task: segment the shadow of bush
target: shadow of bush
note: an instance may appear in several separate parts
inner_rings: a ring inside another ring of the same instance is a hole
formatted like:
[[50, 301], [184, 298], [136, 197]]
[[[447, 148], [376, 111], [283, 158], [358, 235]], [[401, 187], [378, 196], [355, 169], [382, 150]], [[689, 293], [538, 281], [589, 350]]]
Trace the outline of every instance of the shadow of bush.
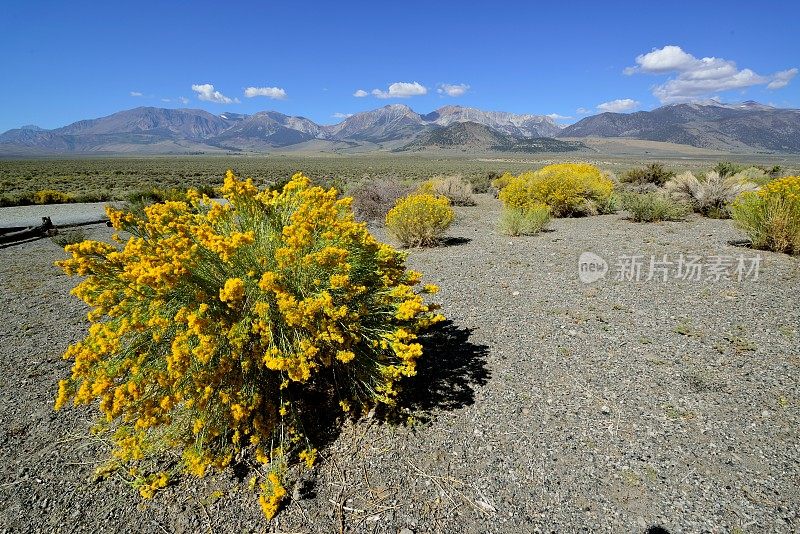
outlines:
[[438, 410], [450, 411], [474, 404], [476, 388], [484, 386], [490, 378], [490, 373], [486, 366], [488, 347], [470, 342], [471, 329], [458, 326], [451, 321], [444, 321], [430, 329], [421, 340], [423, 347], [423, 355], [417, 363], [417, 375], [404, 381], [398, 399], [398, 408], [419, 412], [429, 413]]

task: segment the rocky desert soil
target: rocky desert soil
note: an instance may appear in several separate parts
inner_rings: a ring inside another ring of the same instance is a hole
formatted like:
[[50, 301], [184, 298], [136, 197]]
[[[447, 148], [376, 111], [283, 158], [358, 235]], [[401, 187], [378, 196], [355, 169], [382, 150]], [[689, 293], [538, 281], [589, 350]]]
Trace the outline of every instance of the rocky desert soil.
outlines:
[[[410, 251], [409, 264], [442, 289], [438, 296], [449, 322], [430, 339], [420, 374], [407, 385], [406, 405], [415, 415], [413, 421], [393, 425], [376, 416], [346, 424], [321, 450], [322, 461], [293, 488], [292, 498], [272, 522], [266, 522], [245, 474], [231, 468], [199, 480], [186, 477], [144, 502], [119, 476], [95, 483], [92, 472], [106, 460], [108, 445], [88, 432], [95, 414], [89, 407], [53, 411], [57, 380], [70, 372], [60, 354], [86, 332], [85, 308], [67, 293], [76, 282], [51, 265], [65, 253], [49, 238], [0, 249], [0, 531], [7, 532], [476, 532], [795, 532], [800, 530], [800, 385], [800, 259], [731, 244], [743, 238], [729, 222], [692, 217], [684, 222], [640, 224], [627, 221], [622, 214], [554, 221], [551, 231], [536, 236], [510, 238], [497, 232], [498, 201], [482, 196], [478, 206], [461, 208], [444, 247]], [[593, 252], [610, 265], [605, 277], [588, 285], [580, 281], [577, 262], [582, 252]], [[742, 257], [749, 262], [760, 253], [757, 279], [751, 271], [744, 279], [712, 267]], [[680, 256], [700, 255], [704, 270], [700, 279], [679, 275]], [[635, 255], [644, 259], [638, 282], [633, 271], [618, 271]], [[93, 238], [108, 239], [109, 229], [98, 225], [87, 230]], [[648, 277], [652, 256], [656, 275]]]

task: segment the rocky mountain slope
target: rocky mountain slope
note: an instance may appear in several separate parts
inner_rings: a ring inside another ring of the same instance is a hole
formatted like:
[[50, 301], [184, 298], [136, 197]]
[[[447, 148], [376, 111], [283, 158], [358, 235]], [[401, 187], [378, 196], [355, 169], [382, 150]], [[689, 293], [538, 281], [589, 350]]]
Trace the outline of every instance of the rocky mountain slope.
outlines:
[[523, 138], [504, 133], [485, 125], [474, 122], [454, 122], [448, 125], [436, 128], [423, 133], [411, 142], [399, 149], [399, 151], [441, 149], [452, 149], [476, 151], [534, 152], [560, 152], [577, 150], [587, 147], [579, 142], [567, 142], [547, 137]]
[[558, 137], [618, 137], [670, 142], [717, 150], [752, 151], [800, 152], [800, 110], [776, 108], [750, 101], [736, 104], [724, 104], [710, 100], [709, 102], [667, 105], [651, 111], [642, 111], [628, 114], [614, 113], [604, 113], [586, 118], [562, 130]]

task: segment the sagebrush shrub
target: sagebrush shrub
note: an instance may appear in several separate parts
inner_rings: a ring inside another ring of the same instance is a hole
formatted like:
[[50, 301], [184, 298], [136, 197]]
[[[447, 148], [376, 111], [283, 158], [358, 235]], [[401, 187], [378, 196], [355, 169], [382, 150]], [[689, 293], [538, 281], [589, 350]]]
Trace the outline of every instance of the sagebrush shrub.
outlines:
[[405, 247], [412, 247], [431, 246], [436, 244], [452, 222], [454, 218], [454, 213], [447, 198], [428, 194], [413, 194], [399, 200], [386, 216], [386, 227]]
[[769, 171], [763, 169], [758, 167], [749, 167], [742, 170], [733, 175], [733, 178], [741, 182], [752, 182], [758, 185], [763, 185], [774, 179], [776, 177], [771, 175]]
[[396, 204], [397, 200], [411, 193], [412, 187], [400, 181], [386, 178], [380, 178], [362, 182], [349, 190], [347, 194], [353, 198], [353, 210], [357, 219], [364, 221], [379, 221], [383, 222], [388, 211]]
[[683, 220], [691, 209], [685, 204], [674, 201], [664, 194], [660, 193], [627, 193], [622, 196], [622, 207], [629, 212], [631, 220], [639, 222], [676, 221]]
[[731, 206], [731, 213], [736, 226], [745, 232], [750, 239], [754, 248], [764, 249], [793, 254], [800, 254], [800, 175], [776, 180], [767, 184], [757, 191], [742, 193]]
[[553, 217], [562, 217], [591, 214], [596, 211], [597, 204], [606, 202], [611, 195], [614, 187], [613, 182], [592, 165], [584, 164], [565, 163], [546, 166], [537, 171], [524, 173], [514, 178], [500, 191], [499, 198], [506, 206], [521, 208], [537, 204], [545, 204], [549, 206]]
[[69, 348], [64, 357], [73, 361], [71, 376], [60, 382], [56, 409], [73, 400], [76, 405], [98, 402], [105, 428], [113, 433], [115, 465], [131, 467], [122, 474], [148, 498], [180, 470], [202, 477], [210, 467], [221, 468], [245, 456], [267, 467], [268, 474], [262, 475], [260, 504], [268, 518], [275, 514], [285, 493], [286, 466], [294, 458], [312, 465], [316, 453], [303, 430], [308, 415], [320, 410], [320, 395], [339, 402], [345, 411], [377, 403], [393, 403], [400, 379], [413, 375], [423, 347], [415, 340], [420, 331], [443, 318], [423, 301], [423, 293], [436, 291], [432, 285], [416, 290], [421, 275], [405, 269], [405, 255], [375, 240], [352, 216], [349, 198], [337, 199], [337, 191], [311, 186], [307, 178], [298, 174], [280, 191], [260, 191], [249, 181], [238, 181], [229, 170], [221, 192], [230, 203], [220, 204], [190, 191], [188, 201], [170, 201], [145, 207], [143, 216], [107, 209], [114, 228], [132, 234], [121, 246], [91, 240], [66, 247], [73, 257], [57, 264], [68, 273], [86, 277], [72, 292], [91, 307], [89, 335]]
[[622, 181], [627, 183], [640, 184], [652, 184], [661, 187], [670, 179], [675, 176], [675, 172], [665, 169], [664, 165], [660, 163], [651, 163], [642, 168], [633, 169], [629, 171], [622, 176]]
[[451, 205], [458, 206], [474, 206], [476, 202], [473, 196], [473, 191], [472, 184], [464, 180], [461, 175], [451, 175], [453, 176], [437, 177], [422, 183], [416, 192], [421, 193], [442, 196], [448, 199]]
[[704, 180], [700, 180], [690, 172], [685, 172], [669, 181], [665, 187], [666, 193], [674, 200], [689, 205], [694, 211], [709, 217], [720, 218], [728, 218], [730, 214], [730, 205], [741, 192], [757, 190], [757, 186], [751, 182], [741, 181], [736, 175], [724, 177], [713, 171], [707, 173]]
[[512, 236], [525, 235], [534, 235], [542, 231], [549, 223], [551, 219], [549, 206], [542, 204], [537, 205], [532, 205], [525, 208], [507, 207], [503, 207], [501, 214], [500, 223], [501, 231], [506, 234]]

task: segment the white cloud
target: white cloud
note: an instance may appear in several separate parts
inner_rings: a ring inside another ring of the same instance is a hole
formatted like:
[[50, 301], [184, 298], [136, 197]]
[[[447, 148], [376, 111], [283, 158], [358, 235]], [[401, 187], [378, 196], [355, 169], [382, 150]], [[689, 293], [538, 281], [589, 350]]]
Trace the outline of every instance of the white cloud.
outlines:
[[641, 104], [639, 102], [629, 98], [624, 99], [619, 99], [599, 104], [597, 107], [598, 111], [605, 112], [620, 113], [633, 110]]
[[445, 95], [452, 97], [456, 97], [461, 96], [469, 90], [470, 86], [467, 84], [443, 84], [438, 85], [437, 93]]
[[354, 114], [350, 114], [337, 112], [332, 115], [333, 118], [336, 118], [345, 119], [350, 117]]
[[579, 114], [583, 115], [591, 113], [591, 110], [581, 107], [580, 107], [576, 109], [576, 113]]
[[142, 97], [143, 95], [143, 93], [136, 91], [131, 91], [130, 94], [131, 97]]
[[575, 117], [569, 116], [564, 116], [556, 113], [552, 113], [545, 116], [549, 117], [554, 120], [567, 120], [572, 119]]
[[372, 91], [372, 95], [381, 99], [396, 98], [406, 98], [416, 96], [425, 95], [428, 91], [426, 87], [416, 82], [395, 82], [388, 86], [388, 91], [384, 91], [379, 89], [375, 89]]
[[655, 49], [648, 53], [637, 56], [635, 66], [624, 69], [624, 74], [631, 75], [636, 73], [659, 74], [675, 74], [676, 76], [659, 85], [653, 86], [653, 94], [664, 103], [671, 103], [694, 100], [700, 97], [707, 97], [717, 92], [746, 88], [759, 85], [766, 85], [768, 89], [779, 89], [786, 86], [798, 72], [796, 68], [782, 71], [769, 76], [760, 75], [749, 69], [739, 69], [734, 61], [713, 57], [697, 58], [674, 45], [669, 45], [659, 49]]
[[685, 70], [690, 68], [698, 60], [693, 56], [683, 51], [680, 47], [672, 45], [668, 45], [660, 49], [654, 49], [650, 53], [638, 55], [636, 59], [637, 66], [633, 67], [627, 67], [623, 73], [630, 75], [637, 72], [662, 73]]
[[161, 101], [164, 102], [168, 103], [171, 102], [171, 99], [167, 98], [161, 98]]
[[180, 102], [180, 103], [185, 105], [189, 104], [190, 100], [188, 98], [181, 96], [176, 99]]
[[213, 84], [194, 84], [190, 87], [197, 93], [199, 100], [223, 104], [240, 103], [237, 98], [232, 99], [215, 90]]
[[354, 97], [360, 98], [368, 96], [369, 93], [366, 91], [362, 89], [357, 89], [353, 94]]
[[781, 71], [773, 75], [772, 80], [767, 86], [768, 89], [774, 90], [782, 88], [786, 86], [798, 73], [798, 68], [792, 68], [787, 70]]
[[259, 96], [268, 97], [266, 98], [282, 100], [286, 98], [286, 93], [284, 89], [276, 87], [247, 87], [244, 92], [244, 94], [247, 98], [251, 98]]

